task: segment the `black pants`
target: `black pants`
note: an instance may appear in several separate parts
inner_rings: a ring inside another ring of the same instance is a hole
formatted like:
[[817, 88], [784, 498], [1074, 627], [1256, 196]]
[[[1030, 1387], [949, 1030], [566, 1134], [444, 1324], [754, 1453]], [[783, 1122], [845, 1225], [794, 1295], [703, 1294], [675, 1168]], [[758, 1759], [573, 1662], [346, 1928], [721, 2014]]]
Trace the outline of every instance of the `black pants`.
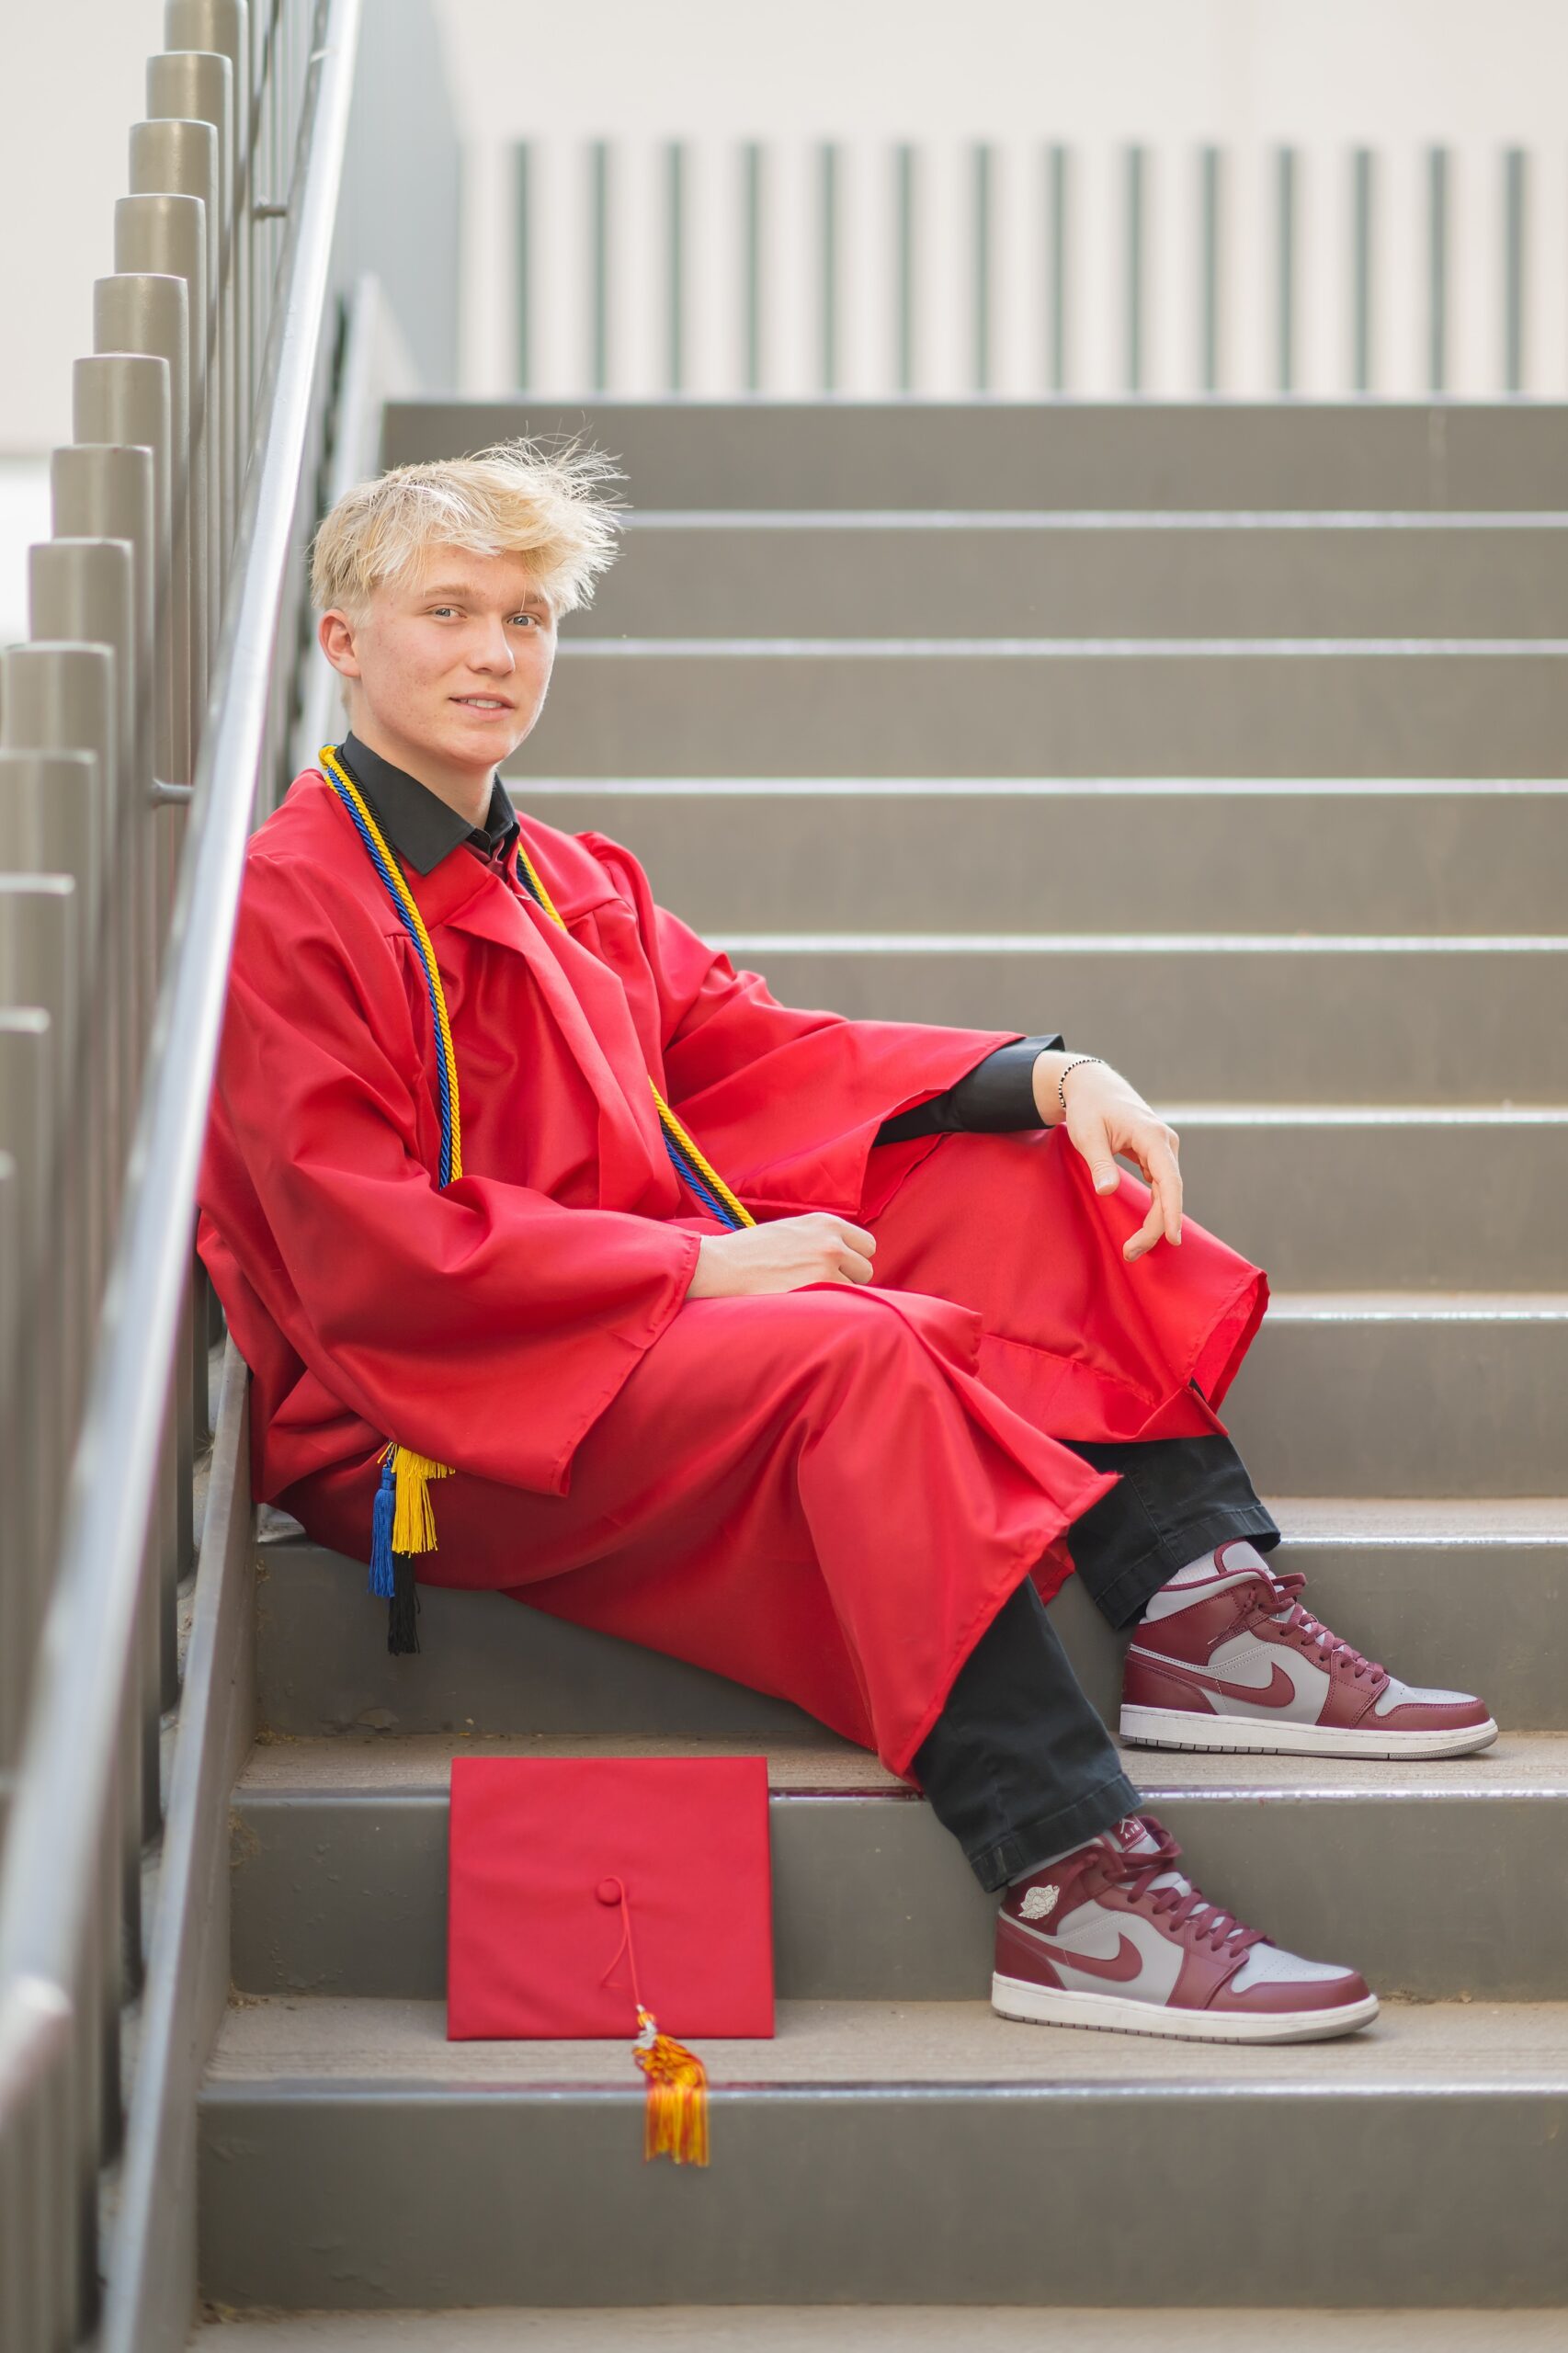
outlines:
[[[913, 1767], [937, 1817], [956, 1836], [983, 1886], [988, 1889], [1081, 1843], [1138, 1808], [1140, 1800], [1107, 1730], [1083, 1692], [1033, 1581], [1027, 1577], [995, 1616], [960, 1670], [937, 1723], [915, 1754]], [[1116, 1485], [1072, 1526], [1068, 1540], [1077, 1576], [1111, 1625], [1119, 1631], [1136, 1621], [1154, 1592], [1182, 1567], [1226, 1540], [1244, 1538], [1264, 1552], [1279, 1541], [1278, 1527], [1258, 1498], [1230, 1439], [1213, 1436], [1189, 1439], [1074, 1445], [1073, 1449], [1095, 1467], [1121, 1473]]]

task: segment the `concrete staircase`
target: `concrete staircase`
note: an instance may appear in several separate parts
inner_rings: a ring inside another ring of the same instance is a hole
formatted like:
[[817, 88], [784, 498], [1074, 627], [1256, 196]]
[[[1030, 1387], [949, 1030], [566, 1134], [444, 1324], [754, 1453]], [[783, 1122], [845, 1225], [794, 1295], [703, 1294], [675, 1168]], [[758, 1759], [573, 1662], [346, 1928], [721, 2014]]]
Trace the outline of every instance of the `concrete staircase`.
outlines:
[[[665, 405], [590, 411], [592, 436], [622, 455], [636, 506], [622, 563], [571, 636], [514, 789], [540, 814], [629, 840], [666, 900], [792, 999], [862, 1013], [1063, 1029], [1126, 1067], [1181, 1126], [1190, 1210], [1270, 1267], [1277, 1302], [1227, 1415], [1328, 1620], [1415, 1679], [1473, 1681], [1505, 1733], [1482, 1757], [1424, 1768], [1143, 1756], [1133, 1771], [1215, 1895], [1306, 1950], [1355, 1960], [1390, 2000], [1375, 2030], [1336, 2046], [1234, 2052], [1011, 2026], [985, 2004], [992, 1905], [915, 1793], [788, 1706], [491, 1597], [427, 1593], [419, 1658], [389, 1660], [361, 1571], [280, 1529], [261, 1547], [257, 1647], [262, 1736], [233, 1793], [233, 2005], [203, 2097], [203, 2272], [214, 2305], [364, 2316], [406, 2306], [441, 2314], [394, 2341], [475, 2346], [446, 2307], [776, 2307], [758, 2343], [796, 2345], [791, 2305], [1050, 2306], [1080, 2347], [1145, 2341], [1107, 2307], [1304, 2307], [1274, 2328], [1282, 2345], [1460, 2342], [1392, 2320], [1339, 2334], [1336, 2307], [1488, 2307], [1463, 2341], [1536, 2344], [1539, 2322], [1502, 2312], [1568, 2302], [1568, 1684], [1555, 1661], [1568, 1585], [1567, 925], [1568, 668], [1568, 413], [1550, 407]], [[772, 1776], [779, 2022], [774, 2044], [710, 2044], [715, 2161], [703, 2176], [641, 2163], [641, 2084], [620, 2045], [447, 2045], [442, 2004], [447, 1767], [479, 1743], [523, 1753], [767, 1751]], [[388, 457], [437, 456], [585, 414], [418, 405], [389, 413]], [[1114, 1707], [1117, 1648], [1071, 1585], [1056, 1607], [1090, 1691]], [[605, 2343], [731, 2343], [710, 2317], [606, 2316]], [[599, 2342], [537, 2313], [493, 2341]], [[844, 2343], [936, 2343], [930, 2313]]]

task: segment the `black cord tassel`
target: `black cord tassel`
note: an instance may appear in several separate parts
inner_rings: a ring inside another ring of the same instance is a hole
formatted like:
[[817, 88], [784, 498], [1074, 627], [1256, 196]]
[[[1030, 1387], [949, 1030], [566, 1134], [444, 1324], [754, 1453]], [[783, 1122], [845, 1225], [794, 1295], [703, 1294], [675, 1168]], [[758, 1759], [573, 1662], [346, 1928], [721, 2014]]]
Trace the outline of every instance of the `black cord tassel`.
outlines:
[[392, 1655], [419, 1653], [418, 1622], [420, 1606], [411, 1555], [392, 1553], [394, 1592], [389, 1603], [387, 1648]]

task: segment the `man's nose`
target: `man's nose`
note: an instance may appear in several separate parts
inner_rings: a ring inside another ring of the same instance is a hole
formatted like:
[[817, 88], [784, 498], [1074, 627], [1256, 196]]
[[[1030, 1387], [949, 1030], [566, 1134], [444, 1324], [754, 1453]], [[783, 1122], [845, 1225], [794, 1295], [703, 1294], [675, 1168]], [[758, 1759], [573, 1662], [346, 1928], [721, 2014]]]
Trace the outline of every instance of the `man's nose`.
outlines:
[[502, 618], [495, 616], [483, 622], [479, 635], [470, 650], [472, 666], [492, 673], [509, 673], [516, 668], [516, 657]]

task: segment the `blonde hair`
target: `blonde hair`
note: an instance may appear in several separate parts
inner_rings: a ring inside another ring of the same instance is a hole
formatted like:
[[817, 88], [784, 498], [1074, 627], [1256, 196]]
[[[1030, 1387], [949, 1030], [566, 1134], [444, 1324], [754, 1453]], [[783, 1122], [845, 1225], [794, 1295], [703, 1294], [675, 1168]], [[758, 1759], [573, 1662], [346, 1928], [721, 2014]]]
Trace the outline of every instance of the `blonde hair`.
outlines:
[[531, 557], [534, 584], [561, 616], [588, 602], [597, 577], [614, 559], [620, 503], [605, 494], [607, 484], [625, 479], [609, 457], [574, 438], [552, 446], [521, 437], [494, 445], [466, 458], [399, 466], [348, 491], [337, 500], [316, 531], [312, 558], [312, 593], [318, 612], [338, 608], [358, 620], [376, 587], [411, 576], [426, 547], [443, 543], [484, 555], [512, 553]]

